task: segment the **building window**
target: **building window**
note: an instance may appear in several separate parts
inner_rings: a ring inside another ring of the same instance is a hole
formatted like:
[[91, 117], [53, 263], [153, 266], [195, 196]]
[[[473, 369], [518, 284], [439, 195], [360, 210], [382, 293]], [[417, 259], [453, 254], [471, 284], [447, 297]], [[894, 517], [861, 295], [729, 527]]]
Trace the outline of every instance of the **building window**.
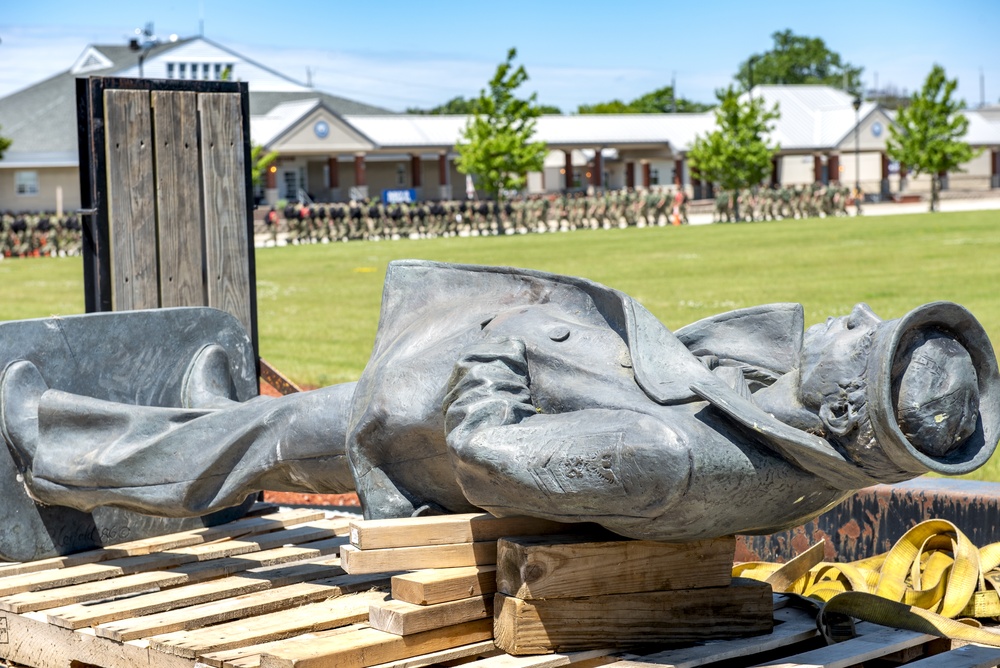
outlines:
[[202, 67], [202, 77], [205, 81], [210, 79], [210, 66], [208, 63], [204, 63]]
[[179, 63], [178, 68], [178, 79], [186, 79], [186, 63]]
[[406, 185], [406, 167], [403, 164], [397, 165], [396, 174], [396, 185], [401, 187]]
[[214, 63], [214, 79], [218, 80], [221, 79], [222, 67], [221, 63]]
[[650, 168], [650, 185], [660, 185], [659, 172], [659, 168]]
[[15, 174], [15, 191], [18, 196], [35, 196], [39, 194], [38, 173], [35, 171], [17, 171]]
[[173, 79], [175, 75], [175, 63], [171, 62], [166, 64], [166, 75], [168, 79]]

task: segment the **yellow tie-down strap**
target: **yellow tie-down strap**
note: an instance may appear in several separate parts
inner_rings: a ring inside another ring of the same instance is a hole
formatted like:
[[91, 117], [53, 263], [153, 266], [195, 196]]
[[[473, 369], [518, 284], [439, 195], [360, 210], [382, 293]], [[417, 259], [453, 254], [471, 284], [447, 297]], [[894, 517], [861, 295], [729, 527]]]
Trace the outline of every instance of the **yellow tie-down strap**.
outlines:
[[775, 592], [795, 594], [822, 602], [820, 627], [824, 620], [842, 615], [878, 624], [1000, 647], [1000, 629], [983, 628], [978, 619], [1000, 617], [1000, 542], [977, 549], [953, 523], [943, 520], [927, 520], [910, 529], [887, 553], [850, 563], [822, 562], [822, 542], [787, 563], [748, 562], [734, 566], [733, 575], [769, 582]]

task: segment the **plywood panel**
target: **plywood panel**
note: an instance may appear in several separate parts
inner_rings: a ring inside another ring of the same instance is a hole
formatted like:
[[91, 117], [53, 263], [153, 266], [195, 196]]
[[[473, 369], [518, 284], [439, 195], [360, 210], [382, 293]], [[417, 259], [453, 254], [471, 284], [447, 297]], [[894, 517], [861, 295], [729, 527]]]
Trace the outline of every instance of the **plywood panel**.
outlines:
[[159, 249], [160, 303], [164, 307], [205, 305], [206, 301], [203, 271], [203, 250], [199, 169], [197, 95], [193, 92], [152, 91], [152, 97], [156, 176], [157, 226]]
[[159, 298], [156, 265], [156, 239], [153, 160], [151, 140], [150, 92], [137, 90], [105, 90], [106, 157], [107, 161], [109, 197], [109, 226], [111, 247], [112, 303], [114, 311], [157, 307]]
[[238, 318], [247, 332], [252, 332], [248, 258], [248, 238], [246, 202], [245, 162], [241, 116], [241, 101], [238, 93], [204, 93], [198, 99], [200, 120], [206, 265], [206, 284], [208, 305], [229, 312]]

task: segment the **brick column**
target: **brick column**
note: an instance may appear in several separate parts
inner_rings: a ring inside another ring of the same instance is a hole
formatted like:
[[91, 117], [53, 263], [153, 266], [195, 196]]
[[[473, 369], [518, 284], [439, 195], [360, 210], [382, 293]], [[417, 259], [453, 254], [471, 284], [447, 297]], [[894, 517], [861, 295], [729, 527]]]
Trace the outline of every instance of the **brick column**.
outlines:
[[820, 155], [816, 154], [814, 157], [814, 183], [822, 183], [822, 160]]
[[991, 153], [991, 188], [996, 188], [1000, 187], [1000, 151], [994, 149]]
[[411, 155], [411, 187], [416, 188], [421, 188], [421, 159], [419, 155]]
[[780, 185], [779, 181], [780, 177], [779, 170], [780, 158], [777, 156], [773, 156], [771, 162], [772, 162], [771, 181], [771, 187], [777, 187]]
[[364, 198], [368, 198], [368, 189], [366, 180], [365, 153], [359, 153], [354, 156], [354, 177], [355, 184], [359, 197]]
[[625, 184], [626, 188], [635, 188], [635, 162], [630, 161], [625, 164]]
[[339, 173], [338, 160], [336, 156], [332, 156], [328, 158], [329, 180], [329, 187], [331, 190], [340, 188], [339, 177]]
[[683, 187], [683, 182], [684, 158], [676, 158], [674, 162], [674, 184], [675, 188], [679, 188]]
[[643, 188], [647, 190], [650, 188], [651, 182], [651, 164], [647, 161], [642, 161], [642, 180]]
[[449, 165], [448, 156], [445, 151], [444, 153], [439, 154], [438, 163], [439, 189], [439, 197], [443, 200], [449, 200], [452, 198], [451, 187], [449, 180]]
[[265, 171], [265, 200], [267, 204], [272, 206], [279, 200], [279, 193], [277, 185], [277, 168], [275, 164], [271, 164]]
[[592, 173], [591, 184], [598, 189], [603, 186], [603, 157], [601, 153], [601, 148], [595, 149], [594, 168]]
[[839, 160], [839, 154], [833, 154], [828, 157], [828, 174], [830, 183], [837, 183], [840, 181]]
[[573, 176], [572, 153], [572, 149], [568, 149], [564, 150], [565, 157], [564, 168], [565, 172], [564, 187], [567, 190], [573, 187]]

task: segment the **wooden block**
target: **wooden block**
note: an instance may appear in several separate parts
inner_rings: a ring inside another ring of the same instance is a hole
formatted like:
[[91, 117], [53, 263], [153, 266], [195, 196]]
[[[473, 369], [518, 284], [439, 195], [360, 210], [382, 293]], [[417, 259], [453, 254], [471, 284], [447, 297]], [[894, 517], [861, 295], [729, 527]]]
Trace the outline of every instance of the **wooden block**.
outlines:
[[477, 566], [423, 570], [392, 576], [392, 595], [393, 599], [419, 605], [429, 605], [493, 593], [497, 590], [496, 573], [496, 565]]
[[683, 642], [744, 636], [770, 632], [773, 626], [771, 590], [768, 584], [738, 579], [729, 587], [694, 589], [527, 601], [497, 593], [495, 604], [495, 640], [498, 647], [511, 654], [540, 654], [612, 647], [625, 647], [658, 642]]
[[261, 614], [269, 613], [387, 585], [385, 577], [341, 576], [312, 582], [303, 583], [188, 607], [182, 607], [156, 614], [124, 619], [96, 626], [94, 630], [97, 636], [122, 642], [184, 630], [190, 630]]
[[577, 527], [590, 525], [571, 525], [534, 518], [517, 516], [500, 518], [484, 513], [360, 521], [352, 522], [350, 532], [351, 544], [363, 550], [493, 541], [506, 536], [535, 535], [571, 532]]
[[281, 654], [265, 654], [261, 656], [260, 668], [360, 668], [403, 659], [488, 640], [492, 635], [492, 622], [488, 620], [479, 620], [405, 637], [398, 636], [373, 629], [364, 629], [351, 633], [308, 643], [295, 651], [283, 650]]
[[382, 549], [361, 550], [351, 544], [343, 546], [340, 553], [342, 566], [346, 572], [353, 574], [375, 573], [482, 565], [496, 564], [497, 544], [495, 540], [485, 542], [465, 543]]
[[302, 634], [350, 625], [367, 620], [369, 606], [374, 602], [382, 600], [387, 594], [375, 591], [351, 594], [272, 613], [256, 615], [200, 629], [182, 631], [150, 637], [149, 644], [152, 649], [190, 659], [194, 659], [204, 653], [219, 651], [292, 637]]
[[381, 601], [371, 605], [369, 611], [369, 625], [373, 628], [397, 635], [411, 635], [421, 632], [480, 619], [491, 618], [493, 614], [493, 595], [487, 595], [462, 599], [434, 605], [420, 605], [394, 600]]
[[724, 587], [730, 584], [736, 539], [731, 537], [676, 544], [622, 539], [613, 541], [592, 541], [585, 537], [524, 537], [501, 539], [498, 544], [497, 565], [497, 588], [499, 592], [525, 600], [590, 596], [709, 587]]

